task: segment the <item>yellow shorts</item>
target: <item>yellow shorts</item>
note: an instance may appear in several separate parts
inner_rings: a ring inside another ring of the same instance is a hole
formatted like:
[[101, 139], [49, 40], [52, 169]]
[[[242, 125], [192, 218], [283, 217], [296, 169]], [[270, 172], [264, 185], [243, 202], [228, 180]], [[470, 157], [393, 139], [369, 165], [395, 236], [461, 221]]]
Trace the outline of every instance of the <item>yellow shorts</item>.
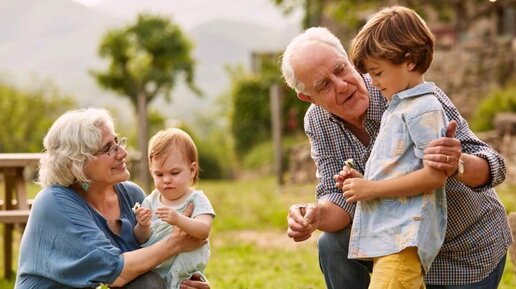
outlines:
[[416, 247], [409, 247], [398, 253], [373, 259], [373, 269], [369, 289], [424, 289], [423, 270], [418, 256]]

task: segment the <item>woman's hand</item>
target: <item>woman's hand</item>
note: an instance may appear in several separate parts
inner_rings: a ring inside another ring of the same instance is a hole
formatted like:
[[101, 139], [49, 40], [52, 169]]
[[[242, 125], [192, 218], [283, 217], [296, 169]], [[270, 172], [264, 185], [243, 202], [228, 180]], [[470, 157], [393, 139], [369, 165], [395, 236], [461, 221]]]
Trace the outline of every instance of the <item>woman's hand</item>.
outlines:
[[185, 280], [181, 283], [180, 288], [181, 289], [209, 289], [211, 288], [208, 282], [201, 281], [201, 279], [199, 275], [198, 274], [194, 274], [191, 278], [190, 280]]

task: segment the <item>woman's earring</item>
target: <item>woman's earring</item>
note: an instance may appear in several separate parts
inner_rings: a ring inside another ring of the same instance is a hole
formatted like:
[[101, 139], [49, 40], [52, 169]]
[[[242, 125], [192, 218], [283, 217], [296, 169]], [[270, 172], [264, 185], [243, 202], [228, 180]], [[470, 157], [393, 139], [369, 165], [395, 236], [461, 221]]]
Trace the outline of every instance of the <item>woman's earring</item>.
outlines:
[[89, 190], [90, 184], [89, 182], [83, 182], [81, 185], [82, 189], [86, 192]]

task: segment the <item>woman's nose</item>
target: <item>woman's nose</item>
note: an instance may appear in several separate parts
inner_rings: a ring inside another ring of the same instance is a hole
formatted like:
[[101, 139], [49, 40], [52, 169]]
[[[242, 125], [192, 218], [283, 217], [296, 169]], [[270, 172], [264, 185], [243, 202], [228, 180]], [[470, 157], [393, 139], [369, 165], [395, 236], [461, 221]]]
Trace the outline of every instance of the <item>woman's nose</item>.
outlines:
[[127, 157], [128, 153], [127, 148], [126, 148], [119, 146], [116, 151], [116, 157], [122, 156], [120, 157], [123, 158]]

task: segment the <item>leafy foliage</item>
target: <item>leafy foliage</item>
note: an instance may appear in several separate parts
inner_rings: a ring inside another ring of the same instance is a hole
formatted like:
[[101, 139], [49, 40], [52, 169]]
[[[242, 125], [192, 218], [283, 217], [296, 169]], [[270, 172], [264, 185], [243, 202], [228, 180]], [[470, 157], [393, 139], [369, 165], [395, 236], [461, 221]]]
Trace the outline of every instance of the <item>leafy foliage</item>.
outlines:
[[516, 113], [516, 85], [513, 85], [506, 88], [493, 91], [489, 96], [482, 101], [475, 113], [474, 117], [472, 121], [472, 129], [476, 131], [485, 131], [489, 130], [493, 128], [493, 121], [497, 113], [504, 112], [511, 112]]
[[23, 152], [41, 152], [42, 148], [42, 140], [54, 120], [65, 111], [73, 107], [74, 103], [70, 97], [61, 96], [56, 87], [50, 83], [43, 83], [40, 87], [33, 89], [21, 89], [9, 84], [0, 82], [0, 122], [3, 126], [0, 130], [0, 152], [6, 153]]
[[192, 45], [178, 26], [170, 22], [167, 18], [149, 14], [140, 14], [136, 23], [124, 28], [111, 30], [105, 35], [100, 44], [98, 53], [100, 57], [109, 60], [109, 67], [104, 71], [93, 70], [92, 73], [101, 87], [115, 91], [121, 95], [129, 97], [136, 108], [138, 94], [143, 93], [146, 97], [147, 101], [151, 102], [156, 96], [163, 95], [167, 100], [171, 100], [171, 92], [175, 85], [178, 76], [183, 75], [186, 82], [193, 91], [200, 95], [200, 90], [193, 84], [194, 70], [194, 60], [190, 57]]
[[295, 92], [285, 86], [279, 74], [279, 69], [272, 59], [263, 59], [262, 68], [260, 72], [254, 74], [244, 72], [242, 68], [236, 68], [229, 71], [233, 85], [230, 92], [231, 98], [230, 129], [234, 139], [234, 148], [237, 156], [241, 158], [255, 146], [262, 142], [266, 142], [270, 140], [272, 136], [271, 127], [270, 88], [272, 84], [279, 84], [282, 96], [281, 101], [282, 105], [281, 109], [283, 128], [284, 133], [293, 134], [302, 130], [303, 117], [308, 105], [297, 98]]
[[253, 76], [248, 76], [239, 80], [233, 85], [232, 95], [234, 112], [231, 124], [231, 131], [235, 138], [235, 150], [238, 155], [242, 155], [258, 142], [263, 139], [270, 138], [271, 127], [269, 97], [269, 89], [267, 83], [262, 82], [259, 77]]
[[223, 147], [221, 147], [221, 143], [216, 141], [214, 142], [208, 139], [199, 138], [195, 132], [188, 127], [183, 124], [180, 128], [189, 134], [196, 145], [198, 150], [199, 156], [199, 179], [221, 179], [230, 175], [227, 166], [222, 165], [228, 161], [228, 155], [224, 151]]
[[[91, 71], [100, 86], [113, 91], [129, 98], [135, 109], [138, 121], [138, 142], [141, 155], [147, 155], [148, 126], [148, 106], [157, 96], [163, 96], [167, 101], [171, 101], [171, 93], [179, 76], [183, 76], [188, 87], [198, 95], [202, 95], [200, 91], [194, 84], [194, 61], [191, 57], [191, 43], [183, 34], [180, 27], [170, 22], [170, 20], [164, 17], [144, 13], [139, 15], [136, 23], [127, 27], [113, 30], [108, 32], [101, 41], [99, 49], [99, 57], [109, 60], [109, 65], [106, 71]], [[148, 167], [147, 162], [142, 159], [139, 164], [142, 187], [147, 190], [149, 184]]]
[[442, 0], [423, 1], [415, 0], [390, 1], [384, 0], [363, 0], [359, 1], [353, 0], [270, 0], [287, 14], [297, 9], [302, 9], [303, 13], [302, 25], [305, 29], [310, 27], [319, 26], [339, 26], [343, 24], [349, 28], [344, 29], [340, 29], [336, 27], [332, 27], [340, 36], [353, 37], [353, 29], [357, 29], [364, 24], [368, 14], [383, 7], [394, 5], [394, 3], [405, 6], [410, 7], [415, 10], [424, 18], [426, 18], [428, 10], [432, 10], [440, 21], [449, 23], [455, 27], [460, 35], [474, 21], [483, 15], [488, 15], [503, 6], [507, 7], [513, 4], [509, 1], [494, 4], [484, 0], [454, 0], [456, 1]]

